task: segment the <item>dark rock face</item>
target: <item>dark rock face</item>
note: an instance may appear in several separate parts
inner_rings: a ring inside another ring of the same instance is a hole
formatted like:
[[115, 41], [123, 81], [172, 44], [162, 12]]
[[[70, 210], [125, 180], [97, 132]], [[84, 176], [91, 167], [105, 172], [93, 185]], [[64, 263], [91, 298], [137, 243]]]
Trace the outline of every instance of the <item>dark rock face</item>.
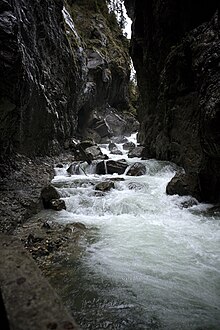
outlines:
[[[72, 139], [77, 133], [82, 137], [87, 130], [90, 121], [99, 110], [111, 106], [121, 111], [128, 108], [128, 86], [130, 70], [129, 66], [128, 43], [123, 36], [115, 19], [110, 20], [106, 2], [91, 0], [92, 1], [36, 0], [0, 0], [0, 172], [1, 218], [0, 229], [11, 232], [16, 226], [16, 221], [21, 223], [35, 212], [39, 211], [42, 206], [40, 195], [41, 188], [51, 180], [52, 174], [52, 166], [47, 174], [41, 176], [38, 171], [38, 164], [42, 172], [44, 160], [35, 157], [55, 156], [63, 149], [73, 152], [73, 146]], [[97, 133], [97, 140], [106, 135], [107, 126], [98, 116]], [[83, 159], [91, 163], [85, 152], [80, 152], [79, 160]], [[33, 166], [37, 172], [36, 178], [32, 171]], [[13, 162], [16, 157], [16, 166]], [[23, 165], [26, 172], [21, 169]]]
[[50, 182], [53, 176], [53, 164], [54, 160], [48, 159], [39, 159], [31, 160], [28, 158], [17, 154], [9, 164], [5, 161], [2, 165], [0, 162], [0, 169], [3, 174], [0, 178], [0, 232], [12, 233], [17, 226], [22, 223], [34, 214], [39, 212], [43, 207], [41, 196], [40, 198], [42, 187], [47, 186]]
[[[106, 3], [99, 1], [75, 1], [51, 0], [46, 1], [38, 0], [33, 3], [29, 0], [17, 1], [3, 0], [0, 7], [0, 144], [1, 154], [10, 154], [13, 150], [29, 156], [51, 154], [59, 152], [65, 141], [74, 136], [77, 132], [82, 136], [86, 131], [94, 112], [109, 105], [117, 109], [128, 109], [128, 85], [130, 72], [127, 42], [115, 20], [110, 20]], [[109, 134], [105, 122], [99, 122], [96, 127], [101, 137]], [[116, 38], [121, 45], [117, 47]]]
[[1, 50], [0, 63], [0, 146], [4, 153], [9, 153], [12, 149], [30, 155], [57, 152], [58, 144], [66, 137], [71, 136], [76, 126], [76, 106], [77, 96], [82, 84], [82, 80], [80, 76], [77, 56], [71, 52], [69, 44], [65, 34], [64, 23], [62, 12], [63, 0], [35, 1], [34, 3], [28, 0], [22, 2], [6, 0], [0, 5], [0, 46]]
[[83, 40], [83, 45], [86, 57], [86, 82], [80, 99], [84, 100], [79, 102], [78, 123], [77, 131], [80, 136], [87, 136], [91, 134], [88, 128], [98, 133], [98, 137], [94, 140], [101, 138], [109, 137], [112, 132], [109, 129], [105, 112], [111, 113], [111, 109], [117, 109], [121, 111], [129, 109], [129, 95], [128, 86], [130, 75], [130, 68], [129, 66], [130, 60], [128, 52], [128, 41], [123, 35], [121, 30], [117, 24], [114, 16], [109, 14], [106, 1], [94, 0], [87, 1], [85, 0], [76, 0], [74, 1], [68, 1], [71, 14], [73, 18], [76, 29], [79, 35]]
[[153, 0], [144, 2], [125, 0], [128, 12], [133, 20], [133, 33], [131, 49], [131, 53], [136, 71], [141, 98], [138, 116], [141, 124], [139, 135], [139, 142], [147, 147], [148, 158], [156, 158], [164, 160], [170, 160], [184, 167], [187, 174], [197, 176], [201, 200], [218, 201], [220, 198], [220, 97], [219, 92], [220, 84], [219, 61], [220, 57], [218, 1], [214, 0], [208, 1], [193, 1]]

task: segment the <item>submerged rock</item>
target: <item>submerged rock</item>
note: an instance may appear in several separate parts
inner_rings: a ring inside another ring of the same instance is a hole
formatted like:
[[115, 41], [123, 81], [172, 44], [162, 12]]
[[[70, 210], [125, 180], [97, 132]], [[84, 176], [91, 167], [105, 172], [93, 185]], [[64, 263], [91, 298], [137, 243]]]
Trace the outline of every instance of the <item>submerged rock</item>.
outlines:
[[135, 163], [131, 165], [127, 173], [128, 176], [140, 176], [146, 174], [146, 169], [145, 165], [139, 162], [135, 162]]
[[96, 190], [104, 192], [108, 191], [115, 187], [115, 186], [114, 182], [110, 181], [106, 181], [98, 183], [95, 187], [95, 191]]

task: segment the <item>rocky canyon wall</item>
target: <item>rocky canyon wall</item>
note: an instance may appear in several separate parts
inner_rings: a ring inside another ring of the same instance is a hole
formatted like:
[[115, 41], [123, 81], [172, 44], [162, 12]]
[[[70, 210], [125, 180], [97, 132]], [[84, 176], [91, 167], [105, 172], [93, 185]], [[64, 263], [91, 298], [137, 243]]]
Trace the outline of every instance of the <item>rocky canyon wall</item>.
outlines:
[[176, 178], [168, 188], [168, 192], [173, 193], [191, 194], [202, 200], [220, 201], [220, 71], [219, 10], [217, 1], [196, 1], [150, 0], [145, 2], [125, 0], [128, 12], [133, 21], [133, 32], [131, 46], [131, 54], [137, 74], [138, 84], [141, 97], [139, 110], [139, 117], [141, 121], [141, 127], [139, 135], [139, 141], [146, 146], [145, 151], [145, 157], [155, 157], [159, 159], [172, 161], [184, 167], [186, 174]]
[[68, 147], [73, 137], [85, 137], [91, 124], [101, 132], [98, 138], [108, 133], [107, 125], [99, 117], [100, 113], [107, 111], [114, 115], [114, 111], [122, 111], [128, 109], [128, 87], [130, 68], [130, 61], [127, 40], [123, 35], [114, 15], [108, 11], [106, 2], [102, 0], [67, 0], [0, 0], [0, 7], [0, 231], [11, 233], [16, 227], [42, 208], [42, 201], [40, 197], [41, 189], [49, 183], [53, 176], [53, 165], [61, 158], [53, 158], [61, 152], [68, 153], [68, 157], [73, 157]]
[[126, 108], [128, 103], [129, 59], [126, 41], [113, 15], [109, 15], [106, 3], [102, 1], [89, 1], [37, 0], [2, 0], [0, 4], [0, 147], [2, 157], [13, 152], [18, 152], [29, 156], [51, 154], [58, 152], [63, 145], [65, 140], [75, 135], [77, 131], [84, 129], [91, 113], [95, 106], [103, 107], [108, 104], [117, 108]]

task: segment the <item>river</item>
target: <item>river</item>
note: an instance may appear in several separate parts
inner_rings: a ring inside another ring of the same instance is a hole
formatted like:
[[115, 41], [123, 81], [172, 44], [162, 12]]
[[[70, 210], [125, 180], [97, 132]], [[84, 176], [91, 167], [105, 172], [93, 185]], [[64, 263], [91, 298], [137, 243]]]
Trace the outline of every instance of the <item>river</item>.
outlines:
[[[170, 163], [153, 160], [128, 159], [125, 153], [123, 157], [131, 163], [138, 160], [146, 165], [146, 175], [135, 177], [123, 175], [95, 175], [92, 166], [87, 166], [82, 174], [69, 176], [65, 169], [57, 169], [53, 184], [59, 189], [68, 209], [53, 214], [53, 220], [62, 223], [81, 222], [88, 228], [88, 232], [81, 242], [82, 253], [64, 260], [61, 266], [65, 268], [65, 276], [59, 273], [53, 277], [54, 284], [70, 309], [82, 329], [165, 329], [169, 330], [182, 329], [208, 330], [220, 329], [220, 240], [219, 213], [208, 212], [210, 205], [195, 203], [190, 207], [183, 207], [193, 199], [189, 197], [167, 196], [165, 191], [167, 183], [175, 175], [176, 167]], [[115, 188], [102, 196], [94, 193], [94, 184], [108, 177], [123, 178], [124, 181], [115, 181]], [[106, 146], [102, 145], [102, 151], [109, 154]], [[123, 156], [111, 155], [111, 158], [119, 159]], [[135, 141], [135, 134], [129, 139]]]

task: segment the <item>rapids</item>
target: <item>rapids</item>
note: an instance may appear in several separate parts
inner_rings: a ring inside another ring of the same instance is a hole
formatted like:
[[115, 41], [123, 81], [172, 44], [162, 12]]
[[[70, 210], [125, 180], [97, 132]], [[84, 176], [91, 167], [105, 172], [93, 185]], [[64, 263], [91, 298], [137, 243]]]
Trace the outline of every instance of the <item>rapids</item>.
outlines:
[[[70, 256], [68, 260], [63, 260], [62, 265], [66, 270], [64, 279], [59, 273], [56, 277], [57, 286], [61, 287], [60, 292], [82, 329], [164, 329], [171, 330], [178, 329], [215, 330], [220, 329], [220, 241], [219, 214], [210, 213], [208, 209], [211, 205], [199, 204], [195, 199], [191, 207], [183, 207], [186, 203], [192, 201], [192, 197], [167, 196], [165, 192], [167, 183], [174, 175], [177, 168], [172, 163], [150, 160], [128, 159], [125, 150], [123, 156], [109, 155], [114, 159], [126, 158], [130, 164], [138, 160], [146, 165], [146, 175], [137, 177], [122, 175], [94, 175], [94, 166], [85, 165], [80, 174], [69, 176], [65, 169], [57, 169], [53, 182], [58, 189], [66, 203], [67, 209], [60, 212], [51, 212], [51, 219], [61, 223], [82, 222], [90, 231], [82, 242], [82, 252], [77, 259]], [[121, 178], [125, 181], [115, 181], [115, 188], [102, 196], [94, 193], [94, 185], [107, 177]], [[106, 145], [102, 145], [103, 152], [109, 154]], [[129, 139], [135, 142], [135, 134]], [[122, 145], [117, 146], [122, 150]]]

